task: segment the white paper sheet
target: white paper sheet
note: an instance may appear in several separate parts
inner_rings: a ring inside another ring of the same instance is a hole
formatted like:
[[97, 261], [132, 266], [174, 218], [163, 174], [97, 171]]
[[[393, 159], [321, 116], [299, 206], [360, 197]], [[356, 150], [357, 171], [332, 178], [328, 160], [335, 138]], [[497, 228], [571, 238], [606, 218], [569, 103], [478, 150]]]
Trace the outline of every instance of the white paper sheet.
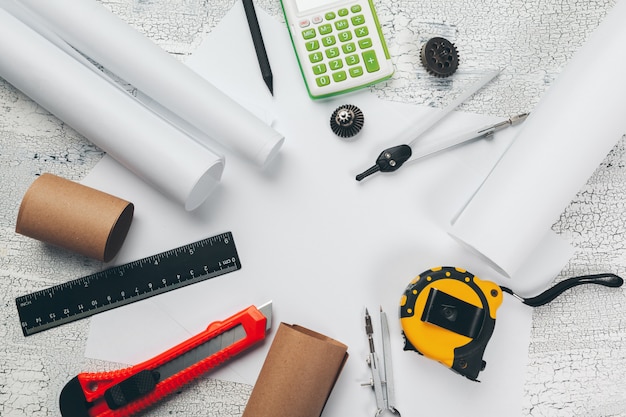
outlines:
[[159, 117], [121, 90], [114, 86], [4, 10], [0, 7], [0, 75], [13, 85], [56, 116], [72, 127], [121, 163], [186, 208], [193, 209], [206, 200], [220, 180], [225, 163], [222, 157], [195, 142], [188, 136]]
[[[517, 137], [492, 172], [452, 224], [451, 234], [480, 253], [508, 276], [514, 276], [576, 194], [626, 131], [626, 77], [599, 76], [589, 68], [601, 55], [605, 68], [624, 68], [626, 64], [626, 0], [616, 4], [603, 22], [571, 60], [522, 126]], [[517, 284], [518, 292], [529, 295], [542, 290], [551, 282], [530, 278]]]
[[[434, 110], [397, 103], [384, 102], [365, 91], [325, 101], [310, 101], [303, 85], [286, 28], [258, 9], [259, 18], [274, 73], [275, 97], [269, 97], [261, 80], [247, 74], [257, 69], [254, 51], [244, 34], [246, 29], [244, 12], [238, 2], [211, 34], [189, 64], [221, 89], [234, 96], [257, 97], [257, 103], [277, 115], [277, 127], [289, 138], [271, 169], [261, 176], [236, 167], [226, 171], [216, 197], [189, 214], [139, 181], [107, 157], [85, 178], [85, 183], [136, 202], [135, 220], [115, 264], [127, 262], [228, 230], [232, 231], [243, 265], [238, 271], [92, 317], [86, 356], [132, 364], [145, 360], [250, 304], [259, 305], [273, 299], [275, 322], [297, 323], [348, 344], [350, 356], [323, 414], [327, 417], [374, 415], [375, 405], [373, 392], [359, 384], [370, 380], [365, 358], [368, 351], [362, 317], [365, 307], [375, 312], [380, 305], [389, 314], [398, 406], [403, 415], [519, 416], [532, 313], [530, 308], [509, 297], [498, 312], [497, 328], [484, 356], [488, 366], [480, 376], [481, 384], [464, 379], [439, 364], [411, 352], [403, 352], [397, 313], [400, 298], [412, 277], [438, 264], [463, 267], [484, 279], [499, 279], [484, 261], [459, 246], [445, 231], [450, 218], [469, 197], [510, 142], [516, 128], [498, 133], [494, 140], [477, 142], [411, 165], [389, 175], [378, 174], [361, 183], [353, 177], [364, 169], [410, 124]], [[254, 384], [270, 344], [270, 340], [209, 375]], [[354, 141], [344, 141], [333, 134], [328, 124], [331, 112], [345, 102], [359, 106], [366, 116], [365, 126]], [[456, 112], [432, 133], [432, 138], [465, 127], [479, 127], [496, 118]], [[558, 271], [567, 259], [559, 258], [529, 265], [528, 273], [537, 273], [549, 266]], [[228, 67], [218, 68], [209, 64], [222, 56], [230, 56]]]
[[173, 57], [157, 45], [94, 0], [50, 0], [45, 2], [22, 0], [22, 4], [27, 6], [45, 22], [51, 30], [73, 47], [105, 67], [155, 101], [162, 109], [167, 110], [172, 121], [188, 124], [205, 135], [193, 135], [195, 139], [213, 151], [217, 142], [263, 167], [272, 160], [282, 145], [285, 137], [261, 120]]

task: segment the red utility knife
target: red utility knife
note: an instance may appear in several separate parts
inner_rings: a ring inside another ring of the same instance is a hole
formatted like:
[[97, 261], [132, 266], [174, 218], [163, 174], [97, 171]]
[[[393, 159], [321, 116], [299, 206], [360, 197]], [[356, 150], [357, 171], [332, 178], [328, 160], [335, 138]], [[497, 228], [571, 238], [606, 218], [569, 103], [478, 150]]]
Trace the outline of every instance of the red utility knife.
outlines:
[[264, 339], [271, 326], [272, 303], [268, 302], [258, 309], [252, 306], [223, 321], [211, 323], [206, 330], [157, 356], [140, 364], [116, 371], [95, 373], [81, 373], [67, 383], [60, 394], [60, 409], [62, 417], [117, 417], [130, 416], [154, 404], [206, 372]]

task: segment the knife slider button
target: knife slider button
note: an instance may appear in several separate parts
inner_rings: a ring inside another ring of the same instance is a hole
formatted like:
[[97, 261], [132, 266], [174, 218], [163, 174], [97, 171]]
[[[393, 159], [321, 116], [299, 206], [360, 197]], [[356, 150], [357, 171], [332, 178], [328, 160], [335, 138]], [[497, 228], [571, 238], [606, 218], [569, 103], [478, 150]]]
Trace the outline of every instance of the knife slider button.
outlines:
[[116, 410], [134, 401], [155, 389], [156, 385], [159, 380], [160, 376], [158, 372], [149, 370], [143, 370], [108, 389], [104, 395], [105, 401], [111, 410]]

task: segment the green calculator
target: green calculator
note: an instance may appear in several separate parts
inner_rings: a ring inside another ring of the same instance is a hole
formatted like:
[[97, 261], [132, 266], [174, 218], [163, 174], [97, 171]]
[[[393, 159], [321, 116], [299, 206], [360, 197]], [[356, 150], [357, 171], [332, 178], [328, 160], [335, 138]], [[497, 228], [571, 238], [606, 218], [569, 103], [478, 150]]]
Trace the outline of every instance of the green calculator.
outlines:
[[351, 91], [388, 79], [394, 70], [375, 10], [373, 0], [281, 0], [282, 6], [292, 42], [309, 95], [313, 99], [324, 98]]

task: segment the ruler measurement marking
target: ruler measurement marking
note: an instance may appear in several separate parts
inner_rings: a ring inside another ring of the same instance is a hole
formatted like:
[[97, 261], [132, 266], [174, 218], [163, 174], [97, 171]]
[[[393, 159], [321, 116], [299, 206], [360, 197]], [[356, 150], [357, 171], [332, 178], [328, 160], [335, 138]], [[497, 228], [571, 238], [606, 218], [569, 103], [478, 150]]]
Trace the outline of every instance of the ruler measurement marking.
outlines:
[[[102, 271], [23, 296], [17, 298], [16, 302], [24, 335], [26, 336], [141, 300], [238, 270], [241, 266], [231, 233], [227, 232], [210, 238]], [[228, 259], [228, 266], [222, 265]]]
[[[97, 309], [102, 312], [138, 301], [169, 291], [169, 289], [163, 288], [158, 291], [152, 292], [146, 292], [139, 294], [135, 297], [116, 301], [115, 304], [108, 304], [81, 311], [58, 319], [52, 319], [46, 323], [35, 325], [36, 331], [31, 331], [27, 334], [30, 335], [51, 328], [83, 318], [87, 317], [93, 314], [93, 310]], [[184, 285], [185, 286], [221, 275], [217, 270], [216, 273], [210, 274], [210, 276], [197, 276], [195, 280], [187, 280]], [[238, 269], [234, 266], [225, 269], [232, 270], [236, 270]], [[184, 286], [179, 286], [176, 288], [181, 288]]]

